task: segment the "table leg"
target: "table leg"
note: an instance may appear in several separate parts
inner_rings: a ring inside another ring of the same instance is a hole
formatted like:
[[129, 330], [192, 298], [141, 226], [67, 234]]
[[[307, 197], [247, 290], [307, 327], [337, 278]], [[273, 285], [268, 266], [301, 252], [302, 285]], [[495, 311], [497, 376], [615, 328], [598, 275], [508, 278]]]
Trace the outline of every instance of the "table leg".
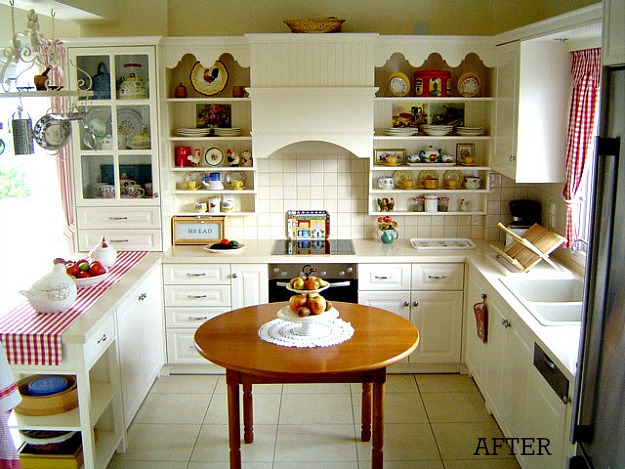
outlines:
[[241, 469], [241, 452], [240, 429], [239, 393], [238, 379], [236, 372], [227, 371], [227, 385], [228, 407], [229, 437], [229, 443], [230, 451], [229, 455], [230, 463], [230, 469]]
[[372, 453], [372, 469], [383, 469], [383, 445], [384, 441], [383, 437], [384, 429], [384, 402], [385, 382], [375, 382], [373, 385], [373, 430]]
[[371, 383], [362, 383], [362, 392], [361, 415], [361, 441], [367, 442], [371, 440]]
[[243, 384], [243, 411], [244, 433], [244, 439], [245, 443], [252, 443], [254, 440], [253, 417], [253, 409], [252, 386], [251, 384]]

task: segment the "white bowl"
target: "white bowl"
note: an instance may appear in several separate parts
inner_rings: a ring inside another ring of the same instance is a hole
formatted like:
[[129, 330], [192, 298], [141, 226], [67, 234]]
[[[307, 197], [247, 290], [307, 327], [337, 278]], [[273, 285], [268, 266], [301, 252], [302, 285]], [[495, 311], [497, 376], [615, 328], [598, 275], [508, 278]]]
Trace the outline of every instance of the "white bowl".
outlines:
[[84, 278], [74, 278], [77, 288], [83, 288], [95, 286], [101, 282], [107, 277], [108, 273], [106, 272], [100, 275]]

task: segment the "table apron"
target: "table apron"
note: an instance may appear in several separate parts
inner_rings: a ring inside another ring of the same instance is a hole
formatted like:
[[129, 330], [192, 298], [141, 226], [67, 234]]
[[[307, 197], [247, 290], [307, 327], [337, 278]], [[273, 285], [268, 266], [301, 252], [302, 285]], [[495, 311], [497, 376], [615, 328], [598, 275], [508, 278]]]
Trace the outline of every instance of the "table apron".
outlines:
[[310, 384], [339, 383], [382, 383], [386, 382], [386, 368], [361, 372], [349, 372], [326, 374], [311, 374], [307, 373], [292, 377], [275, 377], [259, 375], [247, 372], [241, 372], [227, 369], [226, 378], [227, 384], [241, 384], [245, 385], [264, 384]]

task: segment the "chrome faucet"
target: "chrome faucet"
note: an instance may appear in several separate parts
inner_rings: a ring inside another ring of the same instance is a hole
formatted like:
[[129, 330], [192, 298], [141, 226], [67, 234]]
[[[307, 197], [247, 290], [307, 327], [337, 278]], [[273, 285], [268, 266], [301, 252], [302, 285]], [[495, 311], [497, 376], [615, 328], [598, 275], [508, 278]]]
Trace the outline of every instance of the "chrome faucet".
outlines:
[[584, 246], [586, 253], [588, 249], [588, 243], [586, 240], [582, 239], [575, 239], [571, 244], [570, 249], [572, 253], [574, 253], [581, 250], [581, 246]]

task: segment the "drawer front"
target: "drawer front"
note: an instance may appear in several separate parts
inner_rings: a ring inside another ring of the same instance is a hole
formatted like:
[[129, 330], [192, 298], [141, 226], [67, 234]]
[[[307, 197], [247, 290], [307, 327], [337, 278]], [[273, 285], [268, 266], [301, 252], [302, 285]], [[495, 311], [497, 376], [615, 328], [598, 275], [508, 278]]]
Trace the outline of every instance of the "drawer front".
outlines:
[[199, 354], [194, 344], [194, 340], [195, 328], [191, 329], [186, 329], [168, 330], [166, 335], [167, 351], [167, 360], [168, 364], [206, 364], [211, 363]]
[[182, 285], [168, 285], [164, 287], [165, 306], [170, 307], [184, 306], [185, 307], [198, 307], [203, 306], [226, 307], [230, 306], [230, 285], [212, 285], [200, 286], [192, 285], [188, 286]]
[[359, 290], [410, 290], [410, 282], [411, 268], [410, 264], [383, 265], [381, 264], [359, 264], [358, 269], [358, 276]]
[[159, 207], [77, 207], [76, 211], [77, 217], [76, 222], [79, 230], [86, 229], [128, 229], [161, 229], [161, 217]]
[[96, 331], [88, 338], [84, 346], [85, 362], [89, 368], [95, 360], [97, 360], [102, 353], [115, 339], [115, 324], [114, 317], [113, 315]]
[[166, 328], [187, 328], [191, 327], [196, 328], [208, 320], [230, 310], [230, 307], [205, 307], [201, 308], [181, 307], [173, 307], [169, 308], [166, 308]]
[[157, 230], [130, 230], [126, 231], [118, 230], [79, 230], [78, 235], [78, 246], [80, 251], [88, 251], [101, 240], [102, 236], [106, 237], [107, 242], [115, 246], [118, 251], [162, 251], [161, 231]]
[[413, 264], [412, 269], [412, 281], [411, 290], [463, 290], [464, 286], [464, 263], [437, 263], [435, 264]]
[[165, 284], [178, 285], [199, 285], [230, 284], [230, 264], [225, 264], [168, 264], [163, 266], [163, 279]]

